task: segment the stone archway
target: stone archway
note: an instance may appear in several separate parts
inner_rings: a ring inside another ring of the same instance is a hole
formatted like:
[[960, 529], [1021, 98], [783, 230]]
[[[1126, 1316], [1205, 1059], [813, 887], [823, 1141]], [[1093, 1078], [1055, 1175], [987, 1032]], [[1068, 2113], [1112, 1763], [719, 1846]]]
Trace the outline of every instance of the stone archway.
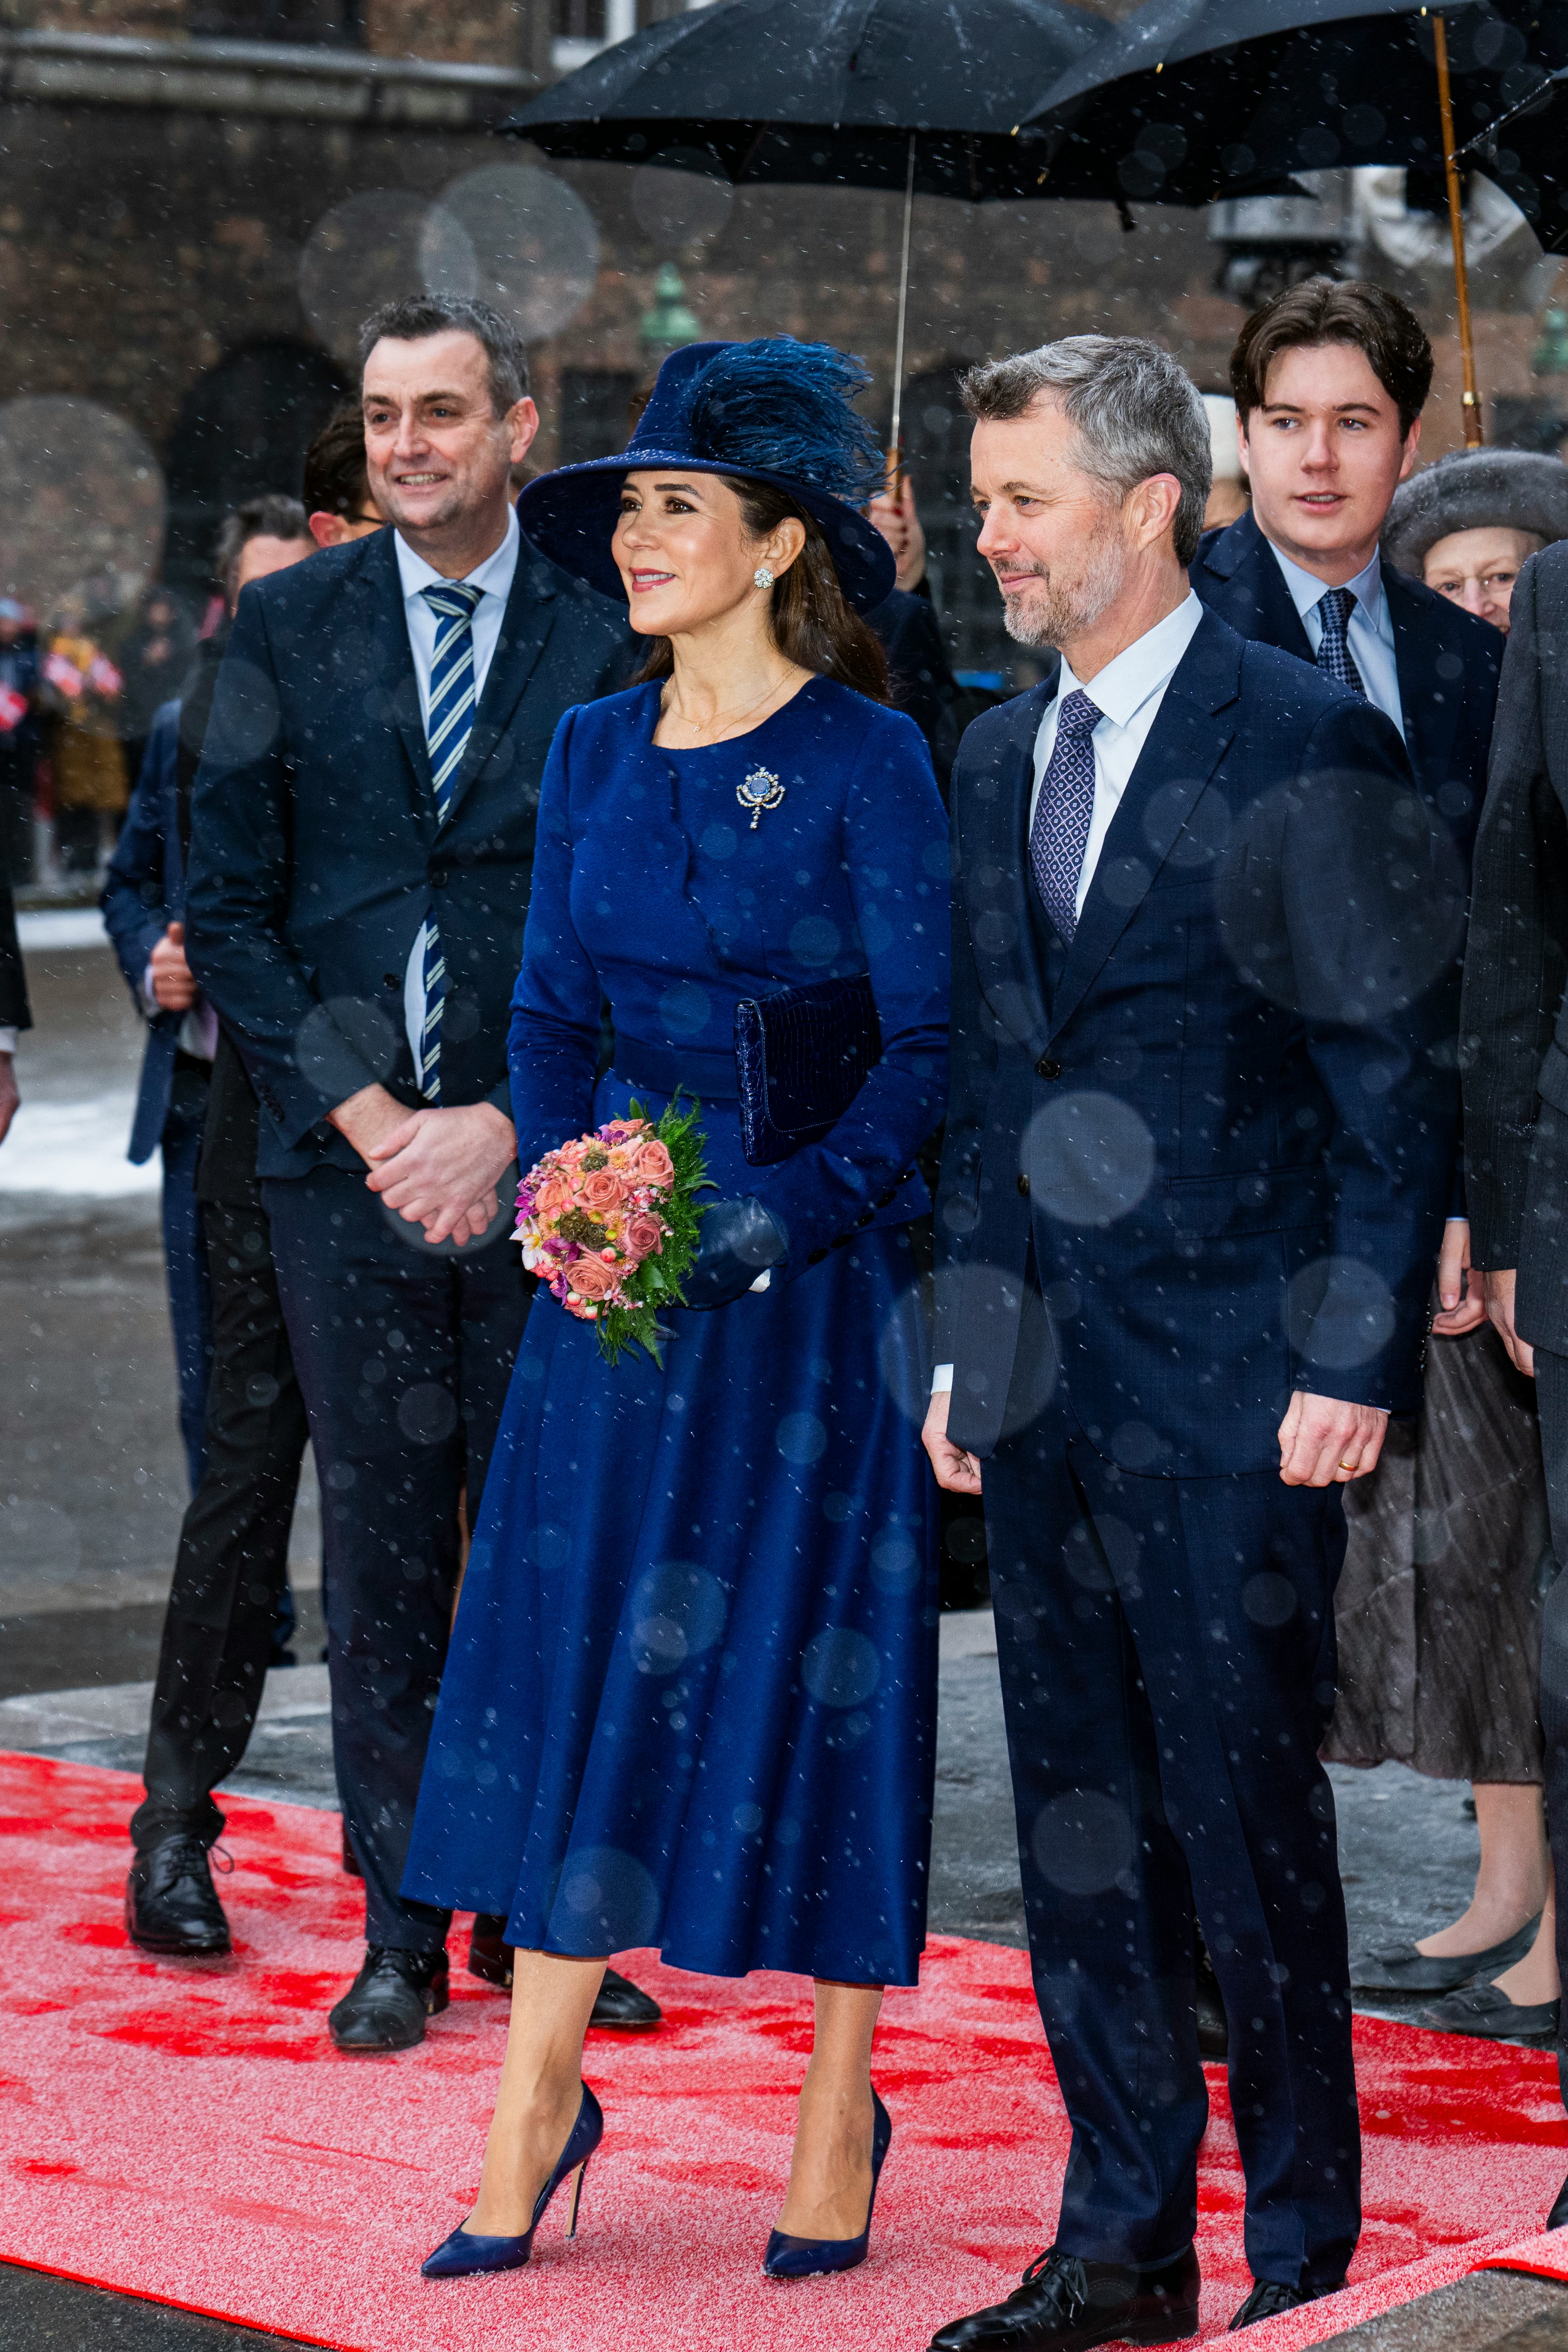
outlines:
[[349, 388], [336, 362], [317, 346], [289, 338], [254, 340], [234, 349], [193, 384], [184, 398], [165, 463], [168, 519], [164, 569], [169, 583], [198, 597], [209, 582], [212, 545], [225, 511], [247, 498], [267, 490], [299, 496], [305, 448]]

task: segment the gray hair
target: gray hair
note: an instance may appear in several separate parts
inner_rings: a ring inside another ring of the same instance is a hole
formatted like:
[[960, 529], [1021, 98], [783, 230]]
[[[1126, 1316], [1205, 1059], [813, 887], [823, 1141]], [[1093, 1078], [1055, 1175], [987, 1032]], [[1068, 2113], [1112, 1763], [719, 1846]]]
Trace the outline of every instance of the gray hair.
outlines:
[[1165, 349], [1145, 339], [1088, 334], [1069, 337], [1028, 352], [981, 363], [964, 374], [959, 387], [967, 411], [978, 420], [1005, 421], [1023, 416], [1041, 394], [1057, 394], [1078, 439], [1078, 459], [1084, 472], [1121, 499], [1152, 475], [1172, 475], [1182, 488], [1173, 526], [1174, 553], [1184, 567], [1195, 558], [1212, 482], [1212, 446], [1205, 406], [1195, 386]]
[[497, 417], [504, 416], [530, 390], [525, 344], [514, 326], [493, 306], [475, 299], [438, 294], [419, 294], [384, 304], [366, 318], [359, 330], [358, 349], [362, 373], [374, 345], [381, 340], [421, 341], [450, 331], [472, 335], [486, 352], [492, 409]]

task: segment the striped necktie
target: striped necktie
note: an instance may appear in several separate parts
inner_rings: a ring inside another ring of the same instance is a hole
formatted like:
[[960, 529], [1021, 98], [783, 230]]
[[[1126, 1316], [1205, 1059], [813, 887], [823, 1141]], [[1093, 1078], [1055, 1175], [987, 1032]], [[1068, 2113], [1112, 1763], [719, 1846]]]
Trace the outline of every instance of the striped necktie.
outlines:
[[1075, 689], [1061, 702], [1051, 756], [1040, 785], [1029, 844], [1030, 863], [1040, 898], [1062, 942], [1070, 948], [1077, 928], [1077, 892], [1091, 826], [1096, 787], [1092, 732], [1104, 715], [1082, 689]]
[[[431, 668], [426, 732], [437, 824], [445, 823], [472, 727], [476, 699], [472, 616], [484, 590], [467, 583], [443, 583], [419, 592], [436, 614], [437, 633]], [[447, 967], [434, 908], [426, 921], [424, 964], [425, 1016], [421, 1039], [420, 1090], [430, 1103], [438, 1105], [441, 1098], [439, 1069]]]
[[1358, 600], [1350, 590], [1341, 587], [1328, 590], [1316, 603], [1321, 625], [1321, 635], [1316, 657], [1317, 666], [1364, 698], [1367, 691], [1348, 644], [1348, 624]]

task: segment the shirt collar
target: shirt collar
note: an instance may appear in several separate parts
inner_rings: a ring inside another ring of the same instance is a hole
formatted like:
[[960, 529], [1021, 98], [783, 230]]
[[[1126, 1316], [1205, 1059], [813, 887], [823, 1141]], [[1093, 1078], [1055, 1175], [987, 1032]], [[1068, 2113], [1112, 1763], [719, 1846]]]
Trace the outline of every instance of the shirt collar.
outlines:
[[[1380, 551], [1375, 549], [1368, 564], [1352, 579], [1343, 583], [1379, 635], [1391, 634], [1385, 625], [1386, 602], [1382, 583]], [[1304, 616], [1328, 591], [1328, 584], [1292, 561], [1272, 541], [1268, 541], [1300, 616]]]
[[[467, 583], [504, 600], [509, 594], [518, 558], [521, 536], [515, 508], [509, 505], [506, 532], [500, 546], [488, 559], [465, 576]], [[419, 594], [425, 587], [447, 583], [445, 578], [418, 555], [395, 529], [394, 539], [403, 593], [405, 603]]]
[[1124, 727], [1151, 696], [1165, 688], [1183, 658], [1203, 618], [1205, 607], [1191, 588], [1184, 602], [1106, 665], [1087, 687], [1082, 685], [1063, 656], [1057, 702], [1080, 688], [1108, 719]]

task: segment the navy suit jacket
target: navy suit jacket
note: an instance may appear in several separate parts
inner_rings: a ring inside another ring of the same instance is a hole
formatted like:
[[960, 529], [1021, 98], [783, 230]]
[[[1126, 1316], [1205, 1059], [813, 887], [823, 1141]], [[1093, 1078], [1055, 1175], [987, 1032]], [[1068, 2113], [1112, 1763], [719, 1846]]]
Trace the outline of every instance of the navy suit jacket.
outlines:
[[[1443, 818], [1468, 866], [1482, 803], [1505, 637], [1500, 631], [1385, 563], [1382, 579], [1393, 629], [1406, 751], [1418, 789]], [[1247, 639], [1272, 646], [1316, 667], [1310, 642], [1274, 553], [1250, 511], [1227, 527], [1204, 534], [1190, 577], [1202, 601]]]
[[[1395, 728], [1369, 704], [1301, 663], [1243, 639], [1208, 613], [1177, 669], [1110, 829], [1070, 949], [1055, 954], [1025, 858], [1036, 735], [1051, 682], [984, 716], [966, 731], [953, 774], [954, 951], [951, 1091], [937, 1217], [937, 1357], [955, 1366], [949, 1434], [983, 1457], [1006, 1431], [1016, 1362], [1038, 1402], [1057, 1377], [1090, 1443], [1124, 1468], [1159, 1475], [1213, 1475], [1278, 1467], [1277, 1426], [1296, 1387], [1398, 1411], [1414, 1409], [1430, 1271], [1441, 1224], [1458, 1102], [1453, 1071], [1439, 1066], [1442, 985], [1464, 910], [1464, 873], [1447, 835], [1413, 791]], [[1031, 1254], [1049, 1318], [1044, 1332], [1025, 1321]]]
[[360, 1158], [324, 1119], [329, 1108], [376, 1081], [413, 1107], [420, 1101], [404, 1021], [404, 973], [414, 941], [431, 910], [437, 911], [447, 970], [441, 1076], [446, 1105], [490, 1100], [510, 1117], [505, 1045], [511, 988], [521, 956], [542, 768], [561, 712], [619, 681], [626, 625], [619, 608], [547, 562], [523, 540], [503, 622], [445, 821], [438, 824], [392, 530], [318, 554], [244, 591], [216, 689], [194, 795], [187, 922], [188, 959], [240, 1052], [262, 1108], [257, 1172], [263, 1177], [301, 1176], [322, 1163], [362, 1170]]
[[[184, 919], [184, 877], [175, 810], [175, 773], [180, 702], [172, 699], [154, 713], [142, 763], [100, 901], [107, 928], [138, 1012], [146, 1013], [142, 990], [148, 960], [170, 922]], [[141, 1165], [158, 1149], [169, 1108], [183, 1013], [160, 1012], [151, 1016], [128, 1154], [131, 1162]]]

